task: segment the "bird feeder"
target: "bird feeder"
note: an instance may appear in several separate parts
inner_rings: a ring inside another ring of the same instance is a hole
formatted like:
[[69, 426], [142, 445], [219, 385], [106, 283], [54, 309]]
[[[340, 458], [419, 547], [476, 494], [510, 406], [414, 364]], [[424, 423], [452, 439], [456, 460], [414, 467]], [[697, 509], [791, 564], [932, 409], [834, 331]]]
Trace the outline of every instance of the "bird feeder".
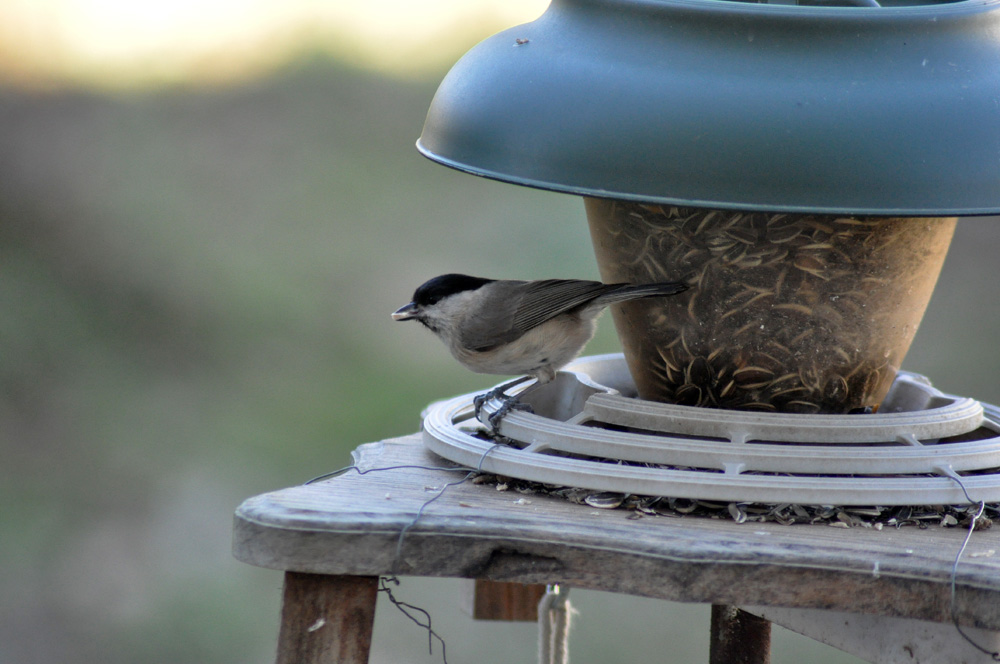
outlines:
[[[580, 501], [590, 509], [557, 511], [563, 505], [545, 498], [511, 501], [477, 490], [425, 507], [465, 481], [446, 478], [404, 439], [372, 445], [381, 465], [357, 456], [357, 474], [394, 469], [424, 473], [385, 492], [386, 481], [352, 476], [253, 499], [240, 508], [236, 542], [241, 560], [297, 571], [287, 577], [281, 661], [301, 661], [301, 653], [360, 651], [366, 659], [376, 592], [374, 577], [327, 576], [406, 572], [572, 585], [688, 601], [713, 601], [711, 661], [767, 662], [770, 619], [871, 661], [969, 661], [985, 652], [1000, 660], [1000, 632], [977, 630], [974, 641], [958, 624], [997, 629], [989, 538], [961, 559], [988, 500], [994, 515], [1000, 500], [1000, 408], [938, 392], [926, 378], [899, 370], [938, 277], [958, 217], [1000, 213], [1000, 0], [763, 0], [555, 0], [539, 19], [488, 38], [454, 65], [434, 97], [417, 148], [436, 162], [477, 175], [583, 197], [602, 278], [609, 282], [688, 281], [686, 293], [612, 306], [625, 354], [577, 360], [544, 386], [514, 392], [533, 412], [511, 411], [488, 436], [481, 425], [502, 405], [466, 394], [433, 404], [423, 413], [422, 442], [428, 450], [477, 472], [538, 483], [528, 489]], [[940, 528], [876, 537], [881, 527], [916, 522], [918, 505], [940, 526], [969, 523], [964, 544]], [[718, 519], [634, 525], [633, 516], [694, 514], [696, 508], [756, 526], [739, 532]], [[828, 529], [780, 532], [767, 522], [869, 526], [851, 537], [834, 537]], [[555, 617], [541, 612], [543, 659], [556, 660]], [[322, 612], [324, 604], [349, 607], [361, 622]], [[442, 489], [432, 497], [419, 497], [428, 470]], [[621, 505], [634, 511], [625, 519], [597, 513]], [[540, 605], [554, 607], [553, 592]]]
[[916, 0], [794, 4], [709, 0], [555, 0], [537, 21], [501, 32], [476, 46], [451, 69], [433, 99], [417, 148], [427, 157], [453, 168], [498, 180], [583, 196], [602, 279], [636, 282], [686, 279], [693, 288], [679, 297], [627, 303], [614, 309], [615, 322], [640, 398], [685, 405], [790, 413], [839, 414], [877, 410], [896, 376], [930, 298], [958, 217], [1000, 212], [1000, 1], [927, 2]]

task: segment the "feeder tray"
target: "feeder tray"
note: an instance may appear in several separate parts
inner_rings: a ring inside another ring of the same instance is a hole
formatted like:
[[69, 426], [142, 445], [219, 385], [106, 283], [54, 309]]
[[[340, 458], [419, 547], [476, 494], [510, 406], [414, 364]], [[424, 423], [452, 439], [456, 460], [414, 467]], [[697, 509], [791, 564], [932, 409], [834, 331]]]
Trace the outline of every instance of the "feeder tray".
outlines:
[[[639, 495], [736, 502], [812, 505], [950, 505], [1000, 501], [1000, 408], [938, 391], [922, 376], [900, 371], [878, 413], [851, 415], [806, 415], [733, 411], [659, 403], [635, 398], [636, 389], [621, 353], [583, 358], [561, 371], [554, 382], [533, 388], [531, 382], [514, 391], [534, 412], [511, 411], [500, 423], [504, 443], [498, 446], [474, 417], [473, 393], [434, 404], [424, 413], [423, 443], [437, 455], [482, 471], [545, 484]], [[493, 399], [482, 409], [484, 419], [501, 405]]]

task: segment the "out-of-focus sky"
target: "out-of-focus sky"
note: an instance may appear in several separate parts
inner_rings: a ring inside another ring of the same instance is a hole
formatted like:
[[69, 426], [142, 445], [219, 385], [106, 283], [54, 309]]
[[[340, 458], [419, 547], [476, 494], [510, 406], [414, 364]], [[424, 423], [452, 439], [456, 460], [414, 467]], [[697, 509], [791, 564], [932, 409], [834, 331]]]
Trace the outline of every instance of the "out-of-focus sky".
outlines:
[[351, 63], [400, 74], [412, 74], [453, 61], [456, 51], [500, 29], [533, 20], [545, 10], [549, 0], [257, 0], [0, 0], [0, 81], [43, 87], [64, 83], [108, 86], [225, 80], [243, 78], [268, 69], [307, 49], [328, 52]]

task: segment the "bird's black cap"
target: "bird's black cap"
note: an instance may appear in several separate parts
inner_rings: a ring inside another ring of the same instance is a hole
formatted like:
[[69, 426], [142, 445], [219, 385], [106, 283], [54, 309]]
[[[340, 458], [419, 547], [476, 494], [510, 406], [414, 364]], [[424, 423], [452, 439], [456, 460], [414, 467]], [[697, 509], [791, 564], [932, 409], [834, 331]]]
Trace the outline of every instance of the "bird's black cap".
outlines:
[[411, 301], [418, 306], [430, 306], [444, 298], [457, 293], [465, 291], [475, 290], [496, 280], [451, 273], [432, 278], [417, 288]]

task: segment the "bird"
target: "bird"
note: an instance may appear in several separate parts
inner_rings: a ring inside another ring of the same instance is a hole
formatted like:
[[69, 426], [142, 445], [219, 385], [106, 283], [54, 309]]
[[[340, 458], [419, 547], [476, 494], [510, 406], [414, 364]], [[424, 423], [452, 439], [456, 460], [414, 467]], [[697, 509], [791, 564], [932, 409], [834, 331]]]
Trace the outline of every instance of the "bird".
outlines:
[[[599, 281], [569, 279], [519, 280], [500, 280], [450, 273], [432, 278], [416, 288], [411, 301], [390, 314], [395, 321], [416, 320], [436, 335], [464, 367], [476, 373], [533, 377], [538, 385], [553, 381], [558, 370], [576, 358], [595, 333], [597, 317], [610, 305], [635, 299], [676, 295], [688, 289], [690, 285], [680, 281], [639, 284], [618, 283], [606, 284]], [[476, 397], [475, 412], [477, 419], [483, 404], [491, 398], [503, 398], [503, 406], [489, 418], [496, 433], [501, 419], [512, 409], [528, 410], [504, 391], [528, 378], [520, 378]]]

